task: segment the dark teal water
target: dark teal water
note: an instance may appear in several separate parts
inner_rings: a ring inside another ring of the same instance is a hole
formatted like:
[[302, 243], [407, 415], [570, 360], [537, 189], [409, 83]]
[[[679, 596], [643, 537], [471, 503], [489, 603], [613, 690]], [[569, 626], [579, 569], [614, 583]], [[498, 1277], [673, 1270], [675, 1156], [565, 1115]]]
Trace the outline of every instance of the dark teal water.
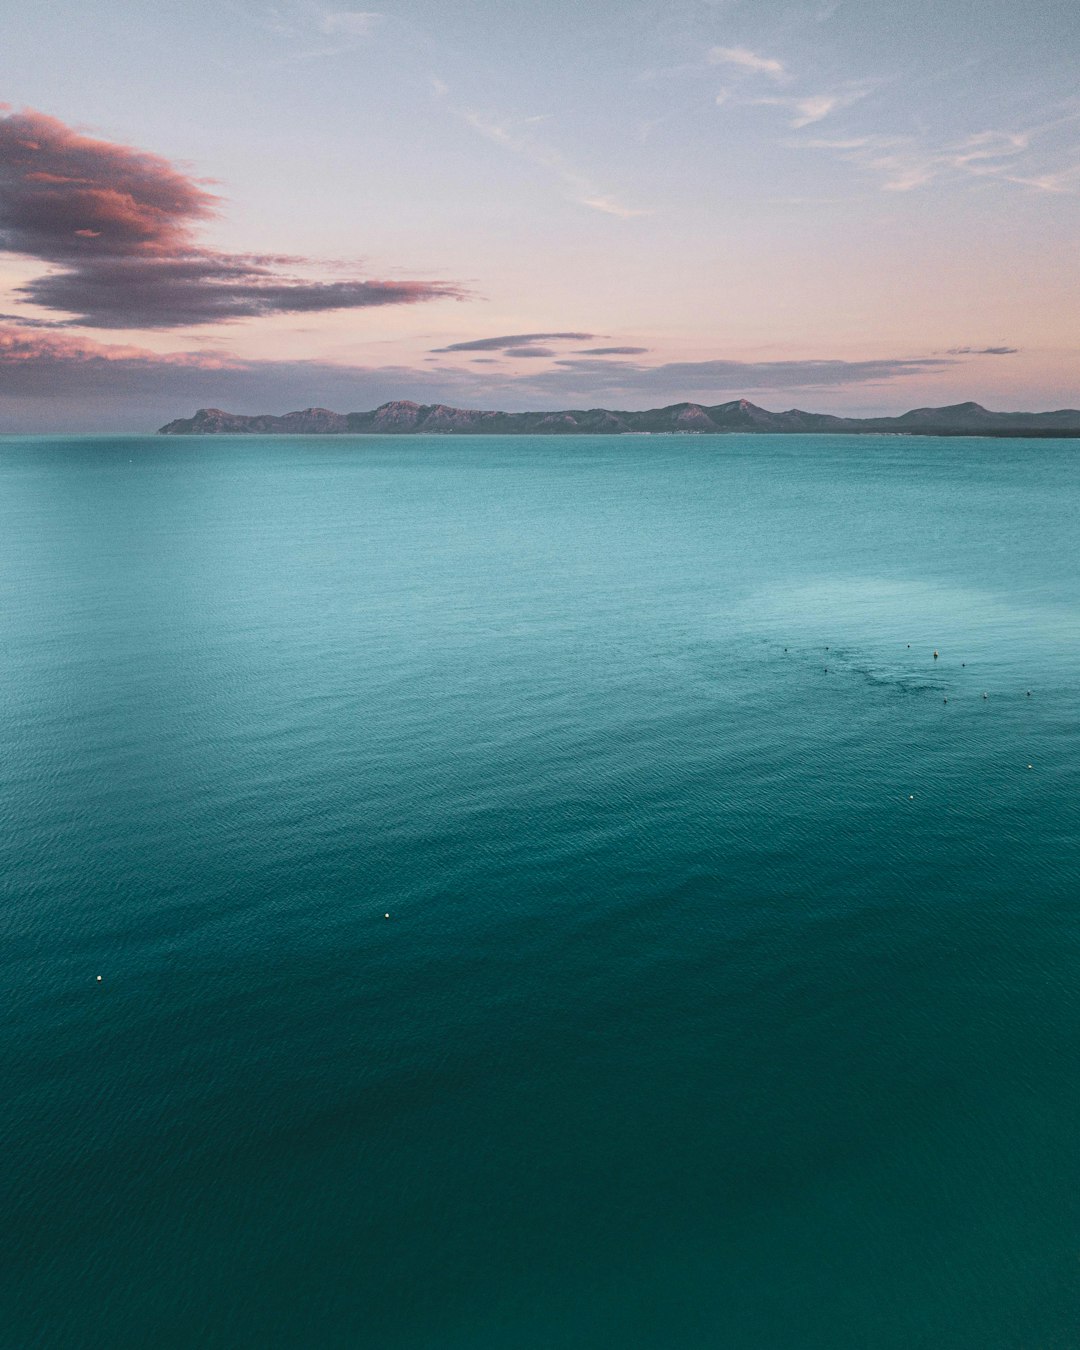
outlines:
[[368, 1347], [380, 1350], [656, 1350], [683, 1347], [984, 1350], [1080, 1346], [1080, 454], [1075, 443], [841, 438], [7, 440], [0, 443], [0, 865], [4, 1023], [0, 1061], [0, 1341], [15, 1347]]

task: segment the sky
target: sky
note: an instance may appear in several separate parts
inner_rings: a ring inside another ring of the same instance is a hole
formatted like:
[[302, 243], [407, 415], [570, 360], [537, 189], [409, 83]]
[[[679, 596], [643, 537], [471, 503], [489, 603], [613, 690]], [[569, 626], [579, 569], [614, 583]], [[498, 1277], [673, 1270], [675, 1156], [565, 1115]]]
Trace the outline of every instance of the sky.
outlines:
[[145, 431], [206, 405], [255, 414], [317, 405], [357, 412], [394, 398], [511, 410], [600, 406], [631, 409], [748, 397], [764, 406], [869, 415], [974, 399], [997, 410], [1080, 406], [1080, 267], [1080, 7], [1072, 0], [805, 0], [401, 0], [385, 8], [206, 0], [165, 7], [134, 0], [43, 0], [7, 9], [0, 52], [0, 432]]

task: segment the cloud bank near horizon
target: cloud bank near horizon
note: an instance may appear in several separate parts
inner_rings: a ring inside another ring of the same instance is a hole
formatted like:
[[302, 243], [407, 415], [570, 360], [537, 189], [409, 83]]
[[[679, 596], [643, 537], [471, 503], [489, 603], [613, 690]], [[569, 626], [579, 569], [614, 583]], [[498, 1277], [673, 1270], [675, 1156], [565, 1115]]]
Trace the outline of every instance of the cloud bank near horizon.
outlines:
[[102, 343], [67, 332], [32, 330], [0, 325], [0, 431], [29, 425], [47, 403], [62, 424], [76, 426], [106, 409], [114, 416], [119, 401], [130, 410], [130, 429], [145, 429], [200, 406], [221, 406], [244, 412], [285, 412], [301, 406], [326, 405], [345, 411], [365, 410], [395, 397], [521, 411], [553, 406], [595, 406], [597, 393], [610, 405], [639, 408], [686, 399], [715, 403], [746, 394], [812, 392], [874, 386], [940, 373], [958, 364], [953, 357], [859, 361], [825, 360], [747, 362], [734, 360], [674, 362], [648, 367], [628, 361], [568, 357], [547, 369], [512, 378], [468, 367], [352, 366], [323, 361], [246, 359], [224, 351], [183, 351], [161, 354], [137, 346]]
[[70, 323], [92, 328], [161, 329], [288, 313], [307, 313], [465, 298], [463, 287], [446, 281], [348, 279], [320, 281], [296, 275], [293, 269], [316, 266], [315, 261], [291, 256], [231, 253], [198, 246], [196, 229], [217, 213], [219, 200], [204, 184], [156, 154], [87, 136], [55, 118], [30, 110], [0, 115], [0, 249], [40, 260], [52, 269], [16, 290], [24, 301], [72, 316]]

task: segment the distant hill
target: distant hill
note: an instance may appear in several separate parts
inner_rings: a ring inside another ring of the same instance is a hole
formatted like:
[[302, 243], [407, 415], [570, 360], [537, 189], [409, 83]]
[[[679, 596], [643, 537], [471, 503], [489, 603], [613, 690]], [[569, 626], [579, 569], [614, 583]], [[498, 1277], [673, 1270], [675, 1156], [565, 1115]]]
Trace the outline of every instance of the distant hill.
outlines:
[[234, 434], [504, 434], [759, 433], [885, 433], [919, 435], [1044, 436], [1080, 436], [1080, 410], [1070, 409], [1042, 413], [991, 412], [973, 401], [939, 408], [918, 408], [897, 417], [846, 418], [794, 409], [774, 413], [742, 399], [712, 406], [683, 402], [657, 409], [633, 412], [598, 409], [514, 413], [456, 408], [441, 404], [423, 405], [408, 401], [390, 401], [371, 411], [343, 414], [316, 407], [281, 415], [243, 415], [210, 408], [201, 409], [191, 418], [175, 420], [160, 428], [160, 435]]

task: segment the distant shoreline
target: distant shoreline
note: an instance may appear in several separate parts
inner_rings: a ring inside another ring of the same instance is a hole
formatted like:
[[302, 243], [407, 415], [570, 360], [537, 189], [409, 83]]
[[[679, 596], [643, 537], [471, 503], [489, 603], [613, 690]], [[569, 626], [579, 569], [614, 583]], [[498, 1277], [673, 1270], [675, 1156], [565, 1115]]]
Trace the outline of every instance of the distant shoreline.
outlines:
[[[319, 432], [274, 431], [221, 431], [184, 433], [156, 431], [152, 435], [190, 436], [231, 440], [275, 436], [317, 440], [386, 439], [388, 435], [398, 439], [408, 439], [509, 437], [553, 440], [594, 439], [598, 436], [627, 439], [749, 436], [765, 439], [795, 436], [822, 438], [844, 435], [883, 439], [1008, 439], [1029, 440], [1080, 439], [1080, 429], [1004, 429], [977, 431], [946, 429], [899, 432], [865, 431], [718, 431], [688, 432], [624, 432], [610, 433], [583, 431], [552, 433], [528, 431], [488, 432], [466, 431], [420, 431], [397, 432], [372, 431]], [[116, 433], [140, 437], [145, 433]], [[96, 437], [111, 433], [91, 433]]]
[[774, 413], [742, 399], [712, 406], [686, 402], [640, 411], [620, 411], [601, 408], [512, 413], [393, 401], [369, 411], [343, 414], [317, 406], [281, 415], [233, 413], [214, 408], [199, 409], [192, 418], [176, 419], [159, 428], [160, 435], [448, 435], [609, 436], [751, 434], [847, 434], [1041, 438], [1080, 438], [1080, 410], [1068, 409], [1036, 413], [991, 411], [971, 402], [937, 408], [918, 408], [896, 417], [850, 418], [795, 409]]

